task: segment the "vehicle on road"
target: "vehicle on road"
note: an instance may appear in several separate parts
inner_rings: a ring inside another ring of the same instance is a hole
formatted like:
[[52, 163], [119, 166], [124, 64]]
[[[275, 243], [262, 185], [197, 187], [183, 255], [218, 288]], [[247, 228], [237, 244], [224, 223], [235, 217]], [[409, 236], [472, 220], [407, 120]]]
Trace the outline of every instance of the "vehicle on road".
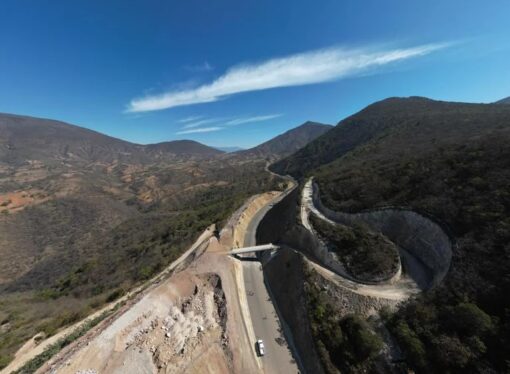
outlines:
[[264, 356], [265, 354], [265, 347], [263, 341], [264, 340], [259, 339], [256, 343], [257, 351], [259, 356]]

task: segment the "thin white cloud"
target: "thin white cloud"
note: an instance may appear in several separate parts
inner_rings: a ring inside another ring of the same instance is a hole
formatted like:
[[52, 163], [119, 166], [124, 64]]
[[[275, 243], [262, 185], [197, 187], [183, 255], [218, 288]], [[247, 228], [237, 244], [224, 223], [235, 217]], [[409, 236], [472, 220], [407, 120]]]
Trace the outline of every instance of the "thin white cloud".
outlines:
[[185, 66], [185, 69], [194, 72], [205, 72], [214, 70], [214, 67], [206, 61], [202, 63], [197, 65], [191, 65]]
[[218, 131], [223, 129], [223, 127], [207, 127], [205, 128], [199, 128], [187, 130], [179, 131], [175, 133], [178, 134], [185, 134], [200, 133], [204, 133], [209, 132]]
[[127, 112], [139, 112], [159, 110], [180, 106], [217, 101], [231, 95], [246, 92], [281, 87], [304, 85], [331, 81], [350, 76], [391, 63], [425, 55], [452, 45], [447, 43], [422, 45], [409, 48], [391, 49], [384, 50], [371, 48], [359, 49], [332, 48], [318, 50], [272, 59], [259, 63], [234, 66], [221, 76], [212, 82], [190, 89], [180, 89], [157, 95], [153, 95], [134, 99], [128, 104]]
[[248, 123], [265, 121], [276, 118], [280, 117], [284, 114], [271, 114], [269, 115], [263, 115], [250, 117], [240, 118], [234, 119], [227, 122], [226, 125], [238, 125]]
[[191, 116], [178, 120], [179, 123], [186, 123], [195, 121], [199, 120], [203, 118], [203, 116], [199, 115], [195, 116]]
[[[254, 122], [259, 122], [268, 120], [282, 116], [282, 114], [271, 114], [269, 115], [263, 115], [248, 117], [241, 117], [230, 119], [225, 123], [226, 119], [218, 118], [206, 118], [202, 116], [198, 118], [204, 118], [200, 120], [193, 122], [189, 122], [198, 117], [194, 117], [190, 117], [177, 121], [185, 125], [175, 134], [182, 134], [203, 133], [222, 130], [226, 127], [223, 126], [231, 126]], [[203, 127], [199, 127], [208, 124], [220, 124], [222, 121], [221, 126]]]
[[203, 119], [195, 122], [188, 123], [183, 127], [186, 128], [193, 128], [201, 126], [208, 124], [211, 124], [216, 123], [222, 121], [222, 119], [218, 118], [211, 118], [207, 119]]

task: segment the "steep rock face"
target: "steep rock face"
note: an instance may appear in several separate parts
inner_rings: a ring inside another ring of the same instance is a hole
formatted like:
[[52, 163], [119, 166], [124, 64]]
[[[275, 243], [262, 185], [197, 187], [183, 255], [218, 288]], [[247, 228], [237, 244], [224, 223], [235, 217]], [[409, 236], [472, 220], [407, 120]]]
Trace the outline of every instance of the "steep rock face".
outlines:
[[443, 280], [449, 269], [452, 256], [452, 244], [450, 239], [437, 223], [413, 211], [396, 209], [383, 209], [367, 212], [351, 214], [333, 211], [322, 204], [319, 195], [319, 187], [315, 185], [313, 198], [315, 206], [329, 219], [347, 225], [352, 225], [356, 223], [364, 223], [383, 234], [396, 244], [420, 260], [432, 273], [432, 278], [427, 288], [436, 286]]
[[257, 243], [274, 243], [283, 244], [300, 251], [308, 256], [317, 260], [325, 266], [341, 274], [344, 270], [340, 263], [335, 259], [311, 232], [301, 225], [297, 223], [298, 207], [298, 203], [300, 195], [300, 188], [297, 187], [278, 203], [268, 212], [260, 223], [257, 230]]
[[303, 287], [304, 283], [304, 269], [305, 265], [301, 256], [291, 249], [283, 248], [278, 253], [272, 260], [268, 262], [264, 268], [264, 273], [273, 295], [275, 297], [278, 308], [287, 324], [292, 332], [294, 342], [304, 368], [306, 373], [315, 373], [319, 374], [324, 373], [313, 342], [311, 329], [307, 313], [305, 292]]

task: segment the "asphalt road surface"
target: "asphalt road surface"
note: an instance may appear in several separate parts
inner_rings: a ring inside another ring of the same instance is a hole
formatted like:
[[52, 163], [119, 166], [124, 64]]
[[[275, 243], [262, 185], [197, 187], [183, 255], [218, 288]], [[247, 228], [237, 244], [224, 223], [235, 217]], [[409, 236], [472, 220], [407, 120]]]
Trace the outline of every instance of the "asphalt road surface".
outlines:
[[[282, 373], [287, 374], [298, 373], [299, 369], [285, 340], [278, 317], [265, 285], [261, 264], [257, 261], [243, 261], [243, 271], [245, 286], [250, 314], [256, 336], [264, 341], [266, 355], [258, 359], [262, 361], [263, 368], [266, 373]], [[255, 236], [257, 227], [263, 217], [271, 207], [269, 203], [263, 208], [253, 217], [246, 230], [244, 246], [249, 246], [256, 245], [256, 240]], [[253, 349], [255, 349], [255, 342], [253, 342]]]

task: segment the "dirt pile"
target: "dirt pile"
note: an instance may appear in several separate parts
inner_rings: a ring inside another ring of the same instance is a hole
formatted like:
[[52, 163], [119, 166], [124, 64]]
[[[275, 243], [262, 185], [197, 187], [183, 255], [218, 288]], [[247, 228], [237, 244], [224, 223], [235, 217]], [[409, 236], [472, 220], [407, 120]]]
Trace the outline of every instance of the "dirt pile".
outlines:
[[211, 273], [196, 275], [183, 271], [172, 278], [171, 282], [164, 283], [146, 296], [98, 335], [87, 342], [85, 349], [78, 351], [63, 363], [45, 366], [58, 373], [94, 372], [125, 373], [170, 373], [191, 371], [196, 372], [228, 372], [231, 365], [231, 354], [229, 348], [229, 341], [226, 331], [226, 302], [219, 276]]
[[228, 339], [225, 333], [226, 323], [226, 308], [224, 295], [218, 275], [212, 274], [202, 278], [200, 283], [195, 286], [193, 294], [183, 299], [181, 303], [172, 306], [166, 316], [162, 317], [157, 316], [153, 318], [142, 318], [142, 322], [136, 331], [131, 331], [126, 341], [126, 350], [132, 347], [139, 349], [147, 350], [152, 353], [153, 362], [159, 373], [171, 373], [183, 370], [183, 364], [193, 359], [197, 352], [212, 341], [221, 341], [221, 345], [227, 352]]

